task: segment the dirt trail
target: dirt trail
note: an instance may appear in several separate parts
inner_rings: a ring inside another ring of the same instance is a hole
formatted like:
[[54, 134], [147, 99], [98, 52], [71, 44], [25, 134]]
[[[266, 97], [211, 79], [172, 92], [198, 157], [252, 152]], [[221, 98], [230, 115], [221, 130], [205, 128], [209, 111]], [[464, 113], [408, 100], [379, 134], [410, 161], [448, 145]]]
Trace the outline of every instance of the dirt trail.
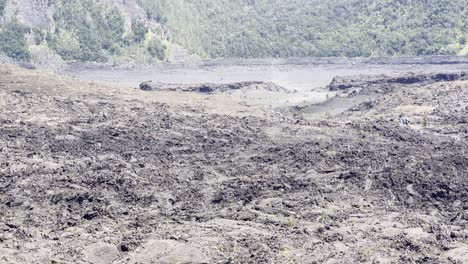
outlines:
[[[262, 106], [244, 106], [224, 94], [206, 95], [119, 88], [5, 66], [0, 66], [0, 263], [339, 263], [465, 263], [468, 258], [468, 123], [468, 81], [443, 82], [411, 87], [397, 85], [363, 107], [327, 117], [311, 117], [306, 113], [275, 113]], [[400, 113], [408, 114], [411, 126], [400, 125]], [[337, 96], [353, 98], [345, 93]]]

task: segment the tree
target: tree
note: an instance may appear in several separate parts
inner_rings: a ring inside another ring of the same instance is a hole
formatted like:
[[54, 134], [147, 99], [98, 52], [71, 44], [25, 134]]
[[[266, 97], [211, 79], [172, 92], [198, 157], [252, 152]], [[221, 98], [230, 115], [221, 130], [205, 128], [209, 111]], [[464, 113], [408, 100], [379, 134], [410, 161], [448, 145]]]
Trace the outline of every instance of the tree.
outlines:
[[6, 6], [6, 0], [0, 0], [0, 16], [3, 16], [4, 15], [4, 11]]
[[123, 42], [124, 26], [124, 19], [120, 11], [115, 7], [108, 5], [104, 5], [100, 8], [97, 8], [94, 10], [92, 15], [94, 23], [102, 40], [102, 48], [108, 50], [115, 44]]
[[134, 19], [132, 22], [132, 31], [134, 35], [134, 41], [138, 43], [142, 42], [144, 39], [145, 35], [148, 31], [148, 29], [144, 23], [140, 20]]
[[166, 56], [165, 57], [165, 52], [166, 48], [161, 42], [159, 39], [155, 38], [154, 38], [150, 40], [147, 47], [147, 50], [152, 57], [157, 58], [160, 60], [164, 60]]
[[0, 51], [4, 52], [8, 56], [20, 60], [26, 61], [30, 60], [30, 54], [28, 50], [25, 36], [29, 32], [29, 28], [21, 24], [16, 20], [12, 20], [11, 22], [7, 23], [3, 29], [0, 29]]

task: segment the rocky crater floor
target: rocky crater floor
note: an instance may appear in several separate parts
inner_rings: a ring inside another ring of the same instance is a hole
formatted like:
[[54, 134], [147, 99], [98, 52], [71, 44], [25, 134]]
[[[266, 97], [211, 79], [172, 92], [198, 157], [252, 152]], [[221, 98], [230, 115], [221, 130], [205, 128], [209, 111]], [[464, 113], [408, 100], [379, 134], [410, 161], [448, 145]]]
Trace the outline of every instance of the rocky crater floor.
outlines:
[[[371, 78], [364, 76], [353, 77], [352, 86], [333, 83], [340, 91], [324, 103], [286, 112], [274, 112], [261, 106], [238, 105], [225, 95], [155, 91], [115, 87], [1, 65], [0, 70], [0, 263], [352, 263], [468, 263], [468, 82], [463, 78], [444, 80], [427, 76], [411, 83], [392, 81], [394, 77]], [[401, 116], [409, 120], [409, 125], [402, 125]]]

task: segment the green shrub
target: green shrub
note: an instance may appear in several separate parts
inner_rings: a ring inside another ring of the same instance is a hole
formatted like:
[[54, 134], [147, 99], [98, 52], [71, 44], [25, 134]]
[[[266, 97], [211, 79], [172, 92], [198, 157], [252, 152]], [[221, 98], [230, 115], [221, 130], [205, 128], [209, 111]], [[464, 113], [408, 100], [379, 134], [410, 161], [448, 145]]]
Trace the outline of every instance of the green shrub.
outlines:
[[150, 40], [147, 47], [147, 50], [152, 57], [160, 60], [164, 60], [166, 58], [165, 54], [166, 46], [162, 44], [160, 40], [156, 38], [154, 38]]
[[0, 50], [8, 56], [17, 59], [26, 61], [30, 60], [30, 54], [28, 50], [26, 39], [25, 35], [29, 32], [29, 28], [21, 24], [17, 20], [13, 20], [5, 25], [4, 28], [0, 29]]
[[144, 40], [145, 36], [145, 35], [148, 31], [148, 29], [144, 23], [140, 20], [134, 19], [132, 22], [132, 30], [135, 42], [140, 43]]
[[44, 40], [45, 39], [45, 35], [43, 31], [37, 28], [33, 28], [32, 31], [32, 32], [34, 39], [35, 44], [37, 45], [41, 44]]
[[4, 15], [4, 11], [6, 6], [6, 0], [0, 0], [0, 16], [3, 16]]
[[58, 31], [54, 34], [48, 34], [47, 39], [50, 45], [63, 59], [68, 60], [75, 60], [81, 57], [80, 50], [80, 43], [77, 38], [73, 33], [63, 29]]
[[90, 30], [85, 33], [83, 32], [79, 35], [80, 49], [80, 54], [79, 59], [83, 61], [93, 61], [104, 62], [108, 59], [103, 55], [102, 49], [103, 47], [101, 38], [97, 31]]

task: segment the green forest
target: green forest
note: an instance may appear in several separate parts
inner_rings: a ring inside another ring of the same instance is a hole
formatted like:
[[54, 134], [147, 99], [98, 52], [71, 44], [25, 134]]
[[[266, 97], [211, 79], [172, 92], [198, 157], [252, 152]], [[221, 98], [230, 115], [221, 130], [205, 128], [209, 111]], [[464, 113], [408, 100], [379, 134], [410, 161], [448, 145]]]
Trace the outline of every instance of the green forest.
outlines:
[[174, 33], [174, 40], [197, 53], [215, 58], [234, 57], [256, 58], [261, 57], [304, 57], [311, 56], [318, 57], [331, 56], [354, 57], [412, 55], [457, 54], [465, 46], [468, 21], [466, 0], [246, 0], [139, 0], [150, 15], [166, 23]]
[[[131, 21], [131, 30], [126, 32], [124, 27], [125, 19], [121, 11], [115, 5], [108, 3], [100, 3], [95, 0], [48, 0], [48, 3], [53, 10], [53, 30], [46, 31], [24, 25], [14, 18], [0, 27], [0, 51], [11, 57], [21, 60], [28, 60], [30, 57], [26, 35], [32, 36], [35, 45], [46, 45], [53, 50], [65, 60], [97, 62], [107, 62], [110, 58], [121, 57], [126, 58], [137, 56], [146, 56], [149, 61], [160, 61], [166, 59], [165, 46], [158, 36], [148, 35], [150, 30], [143, 21], [136, 19]], [[7, 0], [0, 0], [0, 8], [2, 2]]]
[[[229, 58], [346, 57], [445, 55], [460, 55], [466, 46], [468, 35], [468, 12], [466, 0], [134, 0], [143, 10], [139, 19], [132, 18], [130, 31], [125, 29], [126, 16], [112, 3], [102, 3], [95, 0], [49, 0], [49, 4], [53, 9], [53, 29], [46, 31], [28, 27], [13, 19], [3, 23], [0, 29], [0, 51], [11, 57], [23, 60], [29, 60], [27, 36], [33, 36], [36, 45], [45, 43], [65, 60], [95, 61], [104, 62], [117, 57], [145, 56], [151, 61], [166, 60], [169, 52], [166, 43], [175, 43], [204, 58]], [[170, 37], [164, 37], [150, 24], [158, 24], [170, 31]], [[5, 0], [0, 0], [0, 16], [4, 15]]]

